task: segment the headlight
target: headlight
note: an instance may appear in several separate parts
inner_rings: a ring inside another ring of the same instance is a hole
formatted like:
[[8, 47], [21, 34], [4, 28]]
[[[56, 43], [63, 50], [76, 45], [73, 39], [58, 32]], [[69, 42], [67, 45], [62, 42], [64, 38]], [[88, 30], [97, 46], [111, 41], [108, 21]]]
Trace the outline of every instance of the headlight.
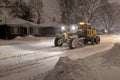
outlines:
[[65, 29], [64, 25], [63, 27], [62, 25], [61, 30], [64, 31]]
[[77, 29], [78, 29], [78, 27], [73, 25], [71, 26], [71, 30], [73, 30], [73, 31]]
[[74, 26], [72, 26], [72, 30], [76, 30], [76, 27]]

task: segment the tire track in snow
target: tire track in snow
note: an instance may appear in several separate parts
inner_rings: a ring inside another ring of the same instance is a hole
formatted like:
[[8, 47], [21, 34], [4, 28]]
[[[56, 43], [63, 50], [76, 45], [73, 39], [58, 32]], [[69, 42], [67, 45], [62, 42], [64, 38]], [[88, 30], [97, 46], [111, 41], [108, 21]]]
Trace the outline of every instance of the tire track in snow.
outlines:
[[[29, 56], [32, 55], [40, 54], [44, 54], [43, 51], [36, 51], [38, 52], [34, 52], [23, 54], [15, 55], [2, 57], [1, 56], [0, 61], [9, 60], [7, 59], [12, 59], [16, 58]], [[44, 52], [49, 52], [50, 51], [51, 52], [56, 50], [55, 46], [54, 48], [51, 48], [47, 50], [44, 50]], [[58, 50], [58, 51], [62, 51], [60, 50], [62, 49]], [[63, 47], [62, 46], [62, 48], [63, 48]]]
[[[34, 59], [35, 60], [31, 60], [24, 62], [18, 63], [13, 65], [7, 66], [3, 68], [0, 69], [0, 77], [5, 77], [13, 74], [22, 72], [28, 70], [29, 70], [29, 67], [31, 69], [32, 68], [39, 67], [44, 65], [46, 65], [41, 62], [41, 61], [52, 57], [60, 56], [62, 54], [55, 54], [57, 55], [52, 55], [40, 58]], [[49, 52], [43, 52], [45, 54]], [[34, 66], [35, 67], [33, 67], [33, 66]]]

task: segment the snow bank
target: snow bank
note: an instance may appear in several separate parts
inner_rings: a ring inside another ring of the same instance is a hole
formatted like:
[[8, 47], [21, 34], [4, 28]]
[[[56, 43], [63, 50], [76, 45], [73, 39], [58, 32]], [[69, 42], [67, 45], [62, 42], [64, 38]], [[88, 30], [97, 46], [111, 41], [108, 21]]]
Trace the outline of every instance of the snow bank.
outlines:
[[37, 37], [30, 35], [28, 35], [25, 37], [18, 36], [14, 39], [17, 40], [22, 40], [20, 39], [25, 40], [32, 40], [36, 38]]
[[19, 36], [18, 36], [14, 39], [18, 40], [19, 39], [23, 39], [23, 37]]
[[35, 39], [35, 36], [31, 35], [28, 35], [24, 38], [29, 39]]
[[119, 65], [120, 67], [120, 43], [115, 43], [113, 47], [104, 55], [103, 56], [103, 61], [102, 62], [106, 64], [107, 63], [111, 64], [112, 65]]
[[75, 60], [77, 61], [72, 60], [67, 57], [62, 57], [64, 58], [60, 58], [60, 59], [53, 70], [46, 76], [44, 80], [99, 80], [97, 76], [96, 77], [96, 73], [90, 65], [85, 61], [81, 59], [79, 60]]

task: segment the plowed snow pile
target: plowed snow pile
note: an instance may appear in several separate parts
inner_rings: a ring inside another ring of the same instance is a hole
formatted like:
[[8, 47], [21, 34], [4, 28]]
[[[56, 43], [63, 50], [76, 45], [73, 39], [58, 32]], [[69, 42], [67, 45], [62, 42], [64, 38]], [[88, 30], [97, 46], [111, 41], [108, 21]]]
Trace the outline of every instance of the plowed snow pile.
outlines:
[[46, 76], [44, 80], [99, 80], [96, 74], [96, 73], [90, 65], [84, 60], [80, 59], [81, 60], [75, 60], [77, 61], [72, 60], [67, 57], [62, 57], [64, 58], [60, 58], [60, 59], [53, 70]]
[[18, 40], [22, 40], [20, 39], [25, 40], [29, 40], [36, 39], [36, 37], [31, 35], [28, 35], [24, 37], [18, 36], [14, 39]]
[[29, 39], [34, 39], [35, 37], [36, 36], [28, 35], [24, 38]]
[[119, 65], [120, 67], [120, 43], [115, 43], [117, 44], [114, 44], [113, 48], [112, 48], [104, 55], [103, 56], [103, 61], [104, 63], [108, 63], [112, 65]]
[[16, 39], [23, 39], [23, 37], [19, 36], [18, 36], [14, 39], [18, 40]]

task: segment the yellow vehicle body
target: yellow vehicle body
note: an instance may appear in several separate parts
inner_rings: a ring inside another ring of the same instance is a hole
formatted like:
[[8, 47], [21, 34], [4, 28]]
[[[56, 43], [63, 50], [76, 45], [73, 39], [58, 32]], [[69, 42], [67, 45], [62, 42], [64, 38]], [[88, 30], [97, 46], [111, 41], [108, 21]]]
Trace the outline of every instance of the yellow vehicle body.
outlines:
[[88, 38], [95, 37], [97, 34], [96, 30], [88, 29], [87, 31], [88, 35], [87, 36]]
[[97, 35], [97, 31], [93, 28], [92, 27], [90, 23], [80, 22], [78, 25], [83, 33], [87, 32], [86, 33], [86, 34], [83, 35], [88, 38], [92, 38], [96, 36]]
[[[78, 23], [78, 29], [76, 31], [72, 32], [68, 32], [64, 33], [61, 35], [56, 37], [54, 44], [55, 42], [55, 46], [62, 46], [64, 42], [65, 43], [69, 43], [68, 44], [71, 50], [72, 49], [76, 47], [76, 44], [77, 46], [79, 43], [83, 45], [84, 44], [88, 44], [86, 43], [91, 42], [94, 46], [95, 43], [98, 44], [100, 43], [100, 38], [101, 37], [97, 36], [97, 31], [93, 28], [95, 27], [92, 27], [90, 23], [83, 22], [79, 22], [81, 23]], [[72, 36], [76, 35], [77, 37], [77, 38]], [[73, 42], [75, 45], [75, 46], [73, 46]]]

